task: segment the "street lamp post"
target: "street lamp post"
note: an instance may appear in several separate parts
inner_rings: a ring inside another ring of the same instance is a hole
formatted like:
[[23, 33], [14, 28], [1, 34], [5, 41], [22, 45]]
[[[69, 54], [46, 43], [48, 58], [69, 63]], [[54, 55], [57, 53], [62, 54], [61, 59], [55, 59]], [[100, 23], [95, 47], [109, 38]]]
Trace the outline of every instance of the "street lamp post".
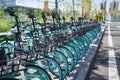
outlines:
[[58, 3], [63, 1], [65, 0], [55, 0], [55, 7], [56, 15], [58, 15]]
[[75, 13], [74, 4], [75, 4], [74, 0], [72, 0], [73, 8], [73, 16], [75, 20]]
[[55, 6], [56, 14], [58, 14], [58, 0], [55, 0]]
[[105, 22], [106, 18], [106, 10], [107, 0], [104, 0], [104, 4], [103, 15], [104, 15], [103, 19]]

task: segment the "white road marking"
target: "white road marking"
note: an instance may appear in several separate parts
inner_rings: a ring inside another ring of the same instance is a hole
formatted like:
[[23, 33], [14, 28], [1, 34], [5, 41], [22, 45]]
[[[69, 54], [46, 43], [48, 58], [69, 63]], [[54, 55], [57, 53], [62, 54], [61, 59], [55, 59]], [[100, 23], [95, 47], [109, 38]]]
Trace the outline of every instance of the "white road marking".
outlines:
[[115, 26], [118, 28], [120, 28], [120, 26]]
[[[110, 49], [108, 50], [109, 54], [109, 71], [108, 69], [109, 73], [109, 80], [120, 80], [118, 73], [118, 71], [116, 63], [115, 54], [114, 49]], [[111, 35], [110, 26], [108, 26], [108, 43], [109, 47], [113, 47], [112, 36]]]

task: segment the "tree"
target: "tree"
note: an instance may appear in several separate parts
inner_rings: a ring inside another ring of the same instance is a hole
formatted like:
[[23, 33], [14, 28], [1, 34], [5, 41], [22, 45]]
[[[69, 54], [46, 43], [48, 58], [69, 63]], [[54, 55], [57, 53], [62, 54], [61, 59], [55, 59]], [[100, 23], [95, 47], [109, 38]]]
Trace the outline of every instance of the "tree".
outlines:
[[82, 14], [82, 16], [86, 17], [90, 17], [89, 13], [90, 13], [92, 5], [90, 4], [92, 4], [92, 0], [77, 0], [77, 4], [75, 5], [80, 6], [81, 6]]
[[103, 13], [101, 12], [97, 12], [95, 17], [98, 21], [102, 21], [103, 19]]
[[116, 18], [117, 17], [119, 16], [117, 14], [119, 13], [115, 10], [113, 10], [111, 14], [112, 14], [112, 16]]
[[72, 15], [72, 7], [70, 3], [65, 1], [63, 1], [62, 3], [61, 1], [61, 6], [62, 4], [64, 8], [63, 8], [61, 12], [62, 14], [61, 15], [67, 18], [66, 19], [66, 20], [70, 20], [69, 19]]
[[82, 0], [82, 8], [83, 14], [82, 14], [84, 17], [85, 13], [87, 17], [90, 17], [89, 13], [90, 15], [91, 5], [91, 0]]

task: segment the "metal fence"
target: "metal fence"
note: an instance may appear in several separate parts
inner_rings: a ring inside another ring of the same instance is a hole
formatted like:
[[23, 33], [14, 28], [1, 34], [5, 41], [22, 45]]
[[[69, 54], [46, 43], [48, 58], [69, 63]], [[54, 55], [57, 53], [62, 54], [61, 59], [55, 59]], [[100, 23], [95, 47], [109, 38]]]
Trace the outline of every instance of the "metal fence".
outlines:
[[120, 17], [116, 17], [108, 16], [107, 15], [106, 20], [111, 21], [120, 21]]

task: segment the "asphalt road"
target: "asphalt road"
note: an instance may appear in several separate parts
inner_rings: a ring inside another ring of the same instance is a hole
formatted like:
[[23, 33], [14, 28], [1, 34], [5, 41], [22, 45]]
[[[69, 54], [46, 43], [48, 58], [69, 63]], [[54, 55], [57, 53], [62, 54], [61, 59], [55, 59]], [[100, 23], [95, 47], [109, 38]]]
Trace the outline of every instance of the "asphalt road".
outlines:
[[92, 69], [89, 76], [86, 80], [120, 80], [120, 22], [111, 22], [107, 23], [108, 25], [108, 27], [107, 27], [102, 41], [99, 49], [97, 55], [96, 53], [95, 62], [92, 64], [94, 64], [94, 68], [92, 68]]

